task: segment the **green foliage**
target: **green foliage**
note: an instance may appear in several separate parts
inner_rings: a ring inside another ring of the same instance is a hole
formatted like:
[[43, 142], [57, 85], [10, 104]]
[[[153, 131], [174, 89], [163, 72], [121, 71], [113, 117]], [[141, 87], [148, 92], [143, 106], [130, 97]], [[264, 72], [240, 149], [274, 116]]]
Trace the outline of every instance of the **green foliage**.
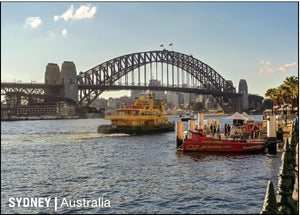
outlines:
[[294, 76], [290, 76], [292, 77], [287, 77], [281, 85], [276, 88], [272, 88], [267, 90], [265, 94], [265, 96], [271, 98], [269, 99], [273, 100], [273, 104], [276, 105], [285, 104], [283, 103], [292, 104], [295, 108], [295, 106], [298, 107], [298, 77]]
[[192, 102], [191, 105], [192, 110], [195, 111], [200, 111], [204, 109], [205, 107], [204, 103], [202, 102]]

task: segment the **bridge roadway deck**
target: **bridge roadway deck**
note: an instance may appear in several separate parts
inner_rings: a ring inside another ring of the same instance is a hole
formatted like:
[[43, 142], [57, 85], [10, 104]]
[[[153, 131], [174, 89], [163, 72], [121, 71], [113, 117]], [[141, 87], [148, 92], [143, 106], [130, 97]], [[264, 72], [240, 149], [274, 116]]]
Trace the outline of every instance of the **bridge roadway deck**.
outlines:
[[210, 90], [195, 88], [184, 88], [180, 87], [164, 86], [147, 86], [123, 85], [92, 85], [94, 86], [88, 85], [78, 85], [78, 89], [82, 89], [105, 90], [148, 90], [148, 89], [160, 91], [173, 91], [178, 92], [193, 93], [205, 95], [225, 96], [236, 97], [240, 96], [243, 94], [232, 92], [225, 92]]
[[[143, 85], [145, 86], [137, 85], [138, 86], [132, 85], [87, 85], [79, 84], [78, 86], [78, 90], [85, 90], [89, 89], [96, 90], [148, 90], [148, 89], [160, 91], [172, 91], [189, 93], [193, 93], [205, 95], [226, 96], [233, 97], [237, 97], [242, 95], [240, 93], [230, 92], [226, 92], [210, 90], [195, 88], [187, 88], [168, 86], [151, 86]], [[59, 88], [63, 87], [63, 84], [53, 84], [33, 83], [1, 83], [1, 88], [38, 88], [45, 89], [53, 87], [55, 88]]]
[[21, 83], [7, 82], [3, 82], [5, 83], [1, 83], [1, 88], [8, 88], [6, 87], [15, 88], [41, 88], [58, 87], [63, 87], [63, 84], [52, 84], [36, 83]]

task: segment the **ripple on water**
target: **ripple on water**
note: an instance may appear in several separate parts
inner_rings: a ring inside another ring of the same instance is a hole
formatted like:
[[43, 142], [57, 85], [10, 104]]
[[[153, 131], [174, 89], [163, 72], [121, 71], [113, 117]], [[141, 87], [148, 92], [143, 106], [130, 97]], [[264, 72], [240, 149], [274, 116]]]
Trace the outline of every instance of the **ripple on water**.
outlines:
[[103, 196], [111, 201], [111, 208], [61, 208], [57, 213], [222, 213], [259, 213], [262, 206], [268, 180], [272, 180], [276, 186], [278, 169], [280, 164], [280, 155], [269, 157], [264, 154], [239, 155], [233, 154], [179, 154], [175, 153], [174, 132], [159, 134], [138, 136], [116, 135], [105, 135], [96, 133], [97, 125], [107, 123], [104, 119], [91, 120], [60, 120], [46, 121], [1, 123], [1, 209], [3, 213], [55, 213], [50, 207], [38, 211], [25, 208], [13, 209], [8, 207], [8, 197], [14, 197], [39, 196], [65, 198], [76, 200], [82, 198], [96, 199]]

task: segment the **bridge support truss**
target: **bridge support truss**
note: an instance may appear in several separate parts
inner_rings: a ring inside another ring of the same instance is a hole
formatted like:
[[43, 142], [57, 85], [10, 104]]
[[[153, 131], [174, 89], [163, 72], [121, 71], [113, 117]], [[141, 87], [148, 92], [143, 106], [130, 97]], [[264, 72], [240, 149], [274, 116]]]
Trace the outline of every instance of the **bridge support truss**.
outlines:
[[[148, 89], [153, 89], [153, 86], [148, 86], [147, 81], [154, 77], [159, 80], [161, 89], [166, 91], [173, 90], [178, 90], [182, 92], [187, 88], [196, 93], [201, 90], [207, 94], [209, 93], [214, 97], [225, 112], [230, 112], [234, 111], [233, 97], [240, 96], [236, 92], [231, 82], [226, 80], [218, 73], [208, 65], [193, 57], [177, 52], [164, 50], [135, 53], [118, 57], [96, 66], [85, 72], [81, 72], [78, 77], [79, 100], [80, 104], [90, 105], [104, 90], [110, 90], [119, 86], [120, 89], [139, 87], [148, 87]], [[157, 71], [161, 66], [161, 72]], [[119, 80], [124, 80], [122, 84]]]

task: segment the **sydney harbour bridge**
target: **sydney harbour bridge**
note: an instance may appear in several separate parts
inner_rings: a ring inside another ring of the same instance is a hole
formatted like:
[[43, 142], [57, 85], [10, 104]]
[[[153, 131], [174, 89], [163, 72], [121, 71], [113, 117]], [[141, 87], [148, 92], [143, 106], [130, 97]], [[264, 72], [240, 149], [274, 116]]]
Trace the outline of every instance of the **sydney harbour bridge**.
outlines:
[[231, 81], [227, 80], [223, 77], [210, 66], [192, 56], [173, 51], [163, 50], [156, 50], [129, 54], [117, 57], [93, 67], [85, 72], [81, 72], [77, 75], [75, 65], [70, 69], [75, 71], [70, 75], [66, 74], [59, 76], [59, 71], [57, 80], [45, 78], [45, 83], [1, 83], [1, 96], [20, 96], [28, 98], [29, 102], [32, 97], [50, 98], [63, 97], [72, 100], [81, 106], [88, 106], [105, 91], [114, 90], [137, 90], [172, 91], [178, 92], [193, 93], [201, 95], [210, 95], [214, 97], [224, 112], [229, 113], [245, 110], [245, 103], [248, 103], [249, 96], [261, 103], [262, 97], [254, 95], [248, 94], [248, 92], [237, 92]]

